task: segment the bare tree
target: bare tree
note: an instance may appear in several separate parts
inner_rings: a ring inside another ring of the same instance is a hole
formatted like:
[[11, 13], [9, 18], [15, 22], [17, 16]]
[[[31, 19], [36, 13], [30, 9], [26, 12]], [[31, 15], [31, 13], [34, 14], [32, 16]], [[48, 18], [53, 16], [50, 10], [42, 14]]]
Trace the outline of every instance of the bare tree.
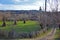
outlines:
[[52, 23], [54, 26], [54, 28], [57, 24], [58, 19], [59, 21], [58, 14], [58, 5], [59, 7], [58, 1], [60, 0], [53, 0], [49, 1], [50, 8], [52, 12], [51, 13], [51, 19], [53, 20]]
[[23, 15], [23, 22], [25, 25], [26, 22], [26, 20], [27, 16], [26, 18], [27, 14], [25, 12]]
[[14, 11], [11, 15], [12, 19], [14, 23], [15, 26], [17, 23], [17, 17]]
[[17, 17], [15, 13], [14, 15], [14, 25], [18, 24], [17, 23]]
[[5, 19], [5, 15], [3, 13], [3, 19], [2, 17], [3, 24], [2, 25], [3, 27], [6, 26]]

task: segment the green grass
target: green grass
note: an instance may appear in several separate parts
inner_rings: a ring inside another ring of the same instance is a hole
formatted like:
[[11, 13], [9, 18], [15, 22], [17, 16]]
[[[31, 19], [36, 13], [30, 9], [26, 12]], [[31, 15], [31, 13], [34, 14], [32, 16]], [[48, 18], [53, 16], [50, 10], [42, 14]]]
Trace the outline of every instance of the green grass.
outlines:
[[60, 30], [58, 29], [57, 28], [54, 38], [56, 40], [60, 40]]
[[26, 21], [26, 24], [23, 23], [23, 21], [17, 21], [17, 25], [13, 25], [13, 21], [6, 21], [6, 24], [8, 24], [4, 27], [1, 26], [2, 25], [2, 21], [0, 21], [0, 25], [0, 29], [3, 30], [9, 31], [13, 29], [14, 30], [17, 32], [29, 32], [36, 31], [40, 30], [40, 26], [39, 26], [37, 21]]

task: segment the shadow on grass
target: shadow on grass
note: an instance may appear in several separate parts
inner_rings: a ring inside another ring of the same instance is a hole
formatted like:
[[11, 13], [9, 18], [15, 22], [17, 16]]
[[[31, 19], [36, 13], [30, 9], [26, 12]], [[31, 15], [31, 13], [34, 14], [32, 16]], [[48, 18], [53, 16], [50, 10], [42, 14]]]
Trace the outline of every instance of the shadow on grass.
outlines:
[[60, 38], [55, 38], [55, 40], [60, 40]]

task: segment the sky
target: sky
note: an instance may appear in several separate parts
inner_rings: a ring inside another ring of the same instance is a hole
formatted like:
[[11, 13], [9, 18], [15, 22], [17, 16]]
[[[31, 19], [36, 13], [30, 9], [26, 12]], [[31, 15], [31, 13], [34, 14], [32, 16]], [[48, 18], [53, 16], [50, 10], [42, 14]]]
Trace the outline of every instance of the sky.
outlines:
[[[46, 0], [0, 0], [0, 10], [39, 10], [40, 6], [42, 9], [43, 11], [44, 9], [44, 5], [45, 7], [44, 2]], [[47, 10], [50, 10], [49, 4], [47, 4]]]

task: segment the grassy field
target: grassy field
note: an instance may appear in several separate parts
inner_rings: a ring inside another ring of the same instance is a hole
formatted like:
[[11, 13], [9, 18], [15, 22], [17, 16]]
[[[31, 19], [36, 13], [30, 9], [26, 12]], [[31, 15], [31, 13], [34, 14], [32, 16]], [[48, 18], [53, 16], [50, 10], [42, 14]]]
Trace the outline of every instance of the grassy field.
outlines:
[[11, 30], [15, 30], [17, 32], [29, 32], [36, 31], [40, 30], [40, 26], [39, 26], [37, 21], [26, 21], [26, 24], [23, 23], [23, 21], [17, 21], [17, 25], [13, 25], [13, 21], [6, 21], [6, 24], [8, 24], [4, 27], [1, 26], [2, 25], [2, 21], [0, 21], [0, 28], [2, 30], [10, 31]]
[[60, 30], [58, 28], [54, 37], [55, 39], [56, 40], [60, 40]]

